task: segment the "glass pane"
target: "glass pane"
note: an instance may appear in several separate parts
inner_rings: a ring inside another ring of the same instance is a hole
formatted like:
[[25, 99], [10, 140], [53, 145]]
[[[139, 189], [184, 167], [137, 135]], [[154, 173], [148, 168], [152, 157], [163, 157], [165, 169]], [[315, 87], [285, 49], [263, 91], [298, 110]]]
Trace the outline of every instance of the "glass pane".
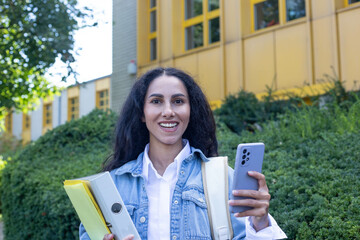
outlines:
[[150, 8], [156, 7], [156, 0], [150, 0]]
[[220, 41], [220, 23], [219, 18], [220, 17], [209, 20], [209, 44]]
[[100, 101], [100, 106], [103, 106], [104, 105], [104, 101]]
[[156, 59], [157, 58], [156, 51], [157, 53], [156, 42], [156, 38], [152, 39], [150, 41], [150, 59], [151, 61]]
[[208, 0], [208, 11], [210, 11], [214, 10], [219, 9], [219, 0]]
[[188, 50], [199, 47], [203, 46], [203, 25], [201, 22], [200, 24], [194, 25], [186, 28], [185, 31], [185, 46], [186, 50]]
[[185, 20], [188, 19], [195, 17], [199, 15], [202, 15], [202, 0], [185, 0]]
[[300, 18], [304, 17], [306, 14], [305, 4], [305, 0], [286, 0], [286, 15], [287, 21], [289, 21]]
[[350, 4], [358, 2], [360, 2], [360, 0], [348, 0], [349, 5]]
[[150, 14], [150, 32], [155, 32], [156, 30], [156, 11], [152, 11]]
[[278, 0], [266, 0], [268, 1], [257, 3], [259, 4], [254, 4], [254, 12], [255, 30], [257, 30], [272, 26], [278, 24], [280, 24], [279, 23]]
[[102, 98], [104, 97], [104, 91], [102, 91], [99, 93], [99, 97]]

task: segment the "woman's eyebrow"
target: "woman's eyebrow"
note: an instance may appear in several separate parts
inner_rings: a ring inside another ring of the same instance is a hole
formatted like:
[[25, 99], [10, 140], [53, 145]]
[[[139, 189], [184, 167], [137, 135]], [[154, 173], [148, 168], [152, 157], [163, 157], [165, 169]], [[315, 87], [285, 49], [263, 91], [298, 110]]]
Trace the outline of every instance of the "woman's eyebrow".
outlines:
[[172, 95], [172, 98], [179, 97], [185, 97], [187, 96], [181, 93], [177, 93], [177, 94]]
[[148, 98], [153, 97], [158, 97], [162, 98], [164, 96], [162, 94], [154, 93], [150, 95], [149, 94]]

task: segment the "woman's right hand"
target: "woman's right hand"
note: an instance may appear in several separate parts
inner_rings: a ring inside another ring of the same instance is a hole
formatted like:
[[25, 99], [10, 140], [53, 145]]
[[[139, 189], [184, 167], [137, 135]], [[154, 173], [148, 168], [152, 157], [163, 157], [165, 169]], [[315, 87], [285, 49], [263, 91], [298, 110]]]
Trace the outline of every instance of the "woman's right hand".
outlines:
[[[103, 239], [104, 240], [113, 240], [114, 238], [114, 234], [106, 234]], [[134, 235], [130, 235], [126, 236], [123, 240], [132, 240], [134, 239]]]

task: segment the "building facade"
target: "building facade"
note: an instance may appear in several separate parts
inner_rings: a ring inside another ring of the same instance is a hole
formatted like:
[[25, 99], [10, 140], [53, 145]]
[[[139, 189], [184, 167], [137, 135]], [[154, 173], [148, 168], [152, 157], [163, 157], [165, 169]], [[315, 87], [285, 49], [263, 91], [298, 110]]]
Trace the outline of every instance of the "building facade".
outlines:
[[8, 114], [5, 119], [5, 131], [20, 139], [25, 143], [36, 140], [47, 131], [52, 129], [68, 121], [79, 118], [87, 114], [96, 108], [103, 109], [109, 109], [111, 104], [110, 93], [110, 76], [106, 76], [104, 77], [92, 80], [85, 83], [72, 86], [62, 91], [60, 96], [55, 96], [50, 99], [42, 99], [37, 107], [34, 111], [27, 113], [21, 113], [13, 112]]
[[340, 80], [344, 81], [347, 91], [359, 87], [355, 84], [360, 77], [360, 0], [139, 0], [135, 1], [123, 0], [113, 0], [113, 71], [112, 75], [69, 88], [51, 100], [42, 100], [37, 110], [29, 114], [17, 113], [9, 114], [5, 121], [6, 130], [18, 138], [22, 138], [25, 142], [36, 139], [49, 129], [87, 114], [94, 108], [110, 108], [118, 113], [137, 76], [154, 67], [176, 67], [188, 72], [197, 80], [207, 96], [213, 108], [218, 107], [226, 96], [242, 89], [253, 92], [260, 98], [269, 86], [280, 96], [292, 92], [305, 95], [322, 93], [328, 86], [323, 83], [324, 74], [333, 75], [333, 71]]
[[360, 0], [174, 0], [170, 1], [154, 0], [138, 0], [137, 17], [137, 57], [139, 74], [157, 66], [168, 66], [180, 68], [192, 74], [201, 85], [213, 106], [217, 106], [225, 96], [243, 89], [261, 95], [268, 86], [275, 90], [284, 90], [308, 93], [324, 91], [322, 80], [325, 74], [332, 75], [334, 71], [340, 79], [346, 81], [345, 85], [348, 90], [354, 87], [354, 80], [360, 80], [360, 4]]

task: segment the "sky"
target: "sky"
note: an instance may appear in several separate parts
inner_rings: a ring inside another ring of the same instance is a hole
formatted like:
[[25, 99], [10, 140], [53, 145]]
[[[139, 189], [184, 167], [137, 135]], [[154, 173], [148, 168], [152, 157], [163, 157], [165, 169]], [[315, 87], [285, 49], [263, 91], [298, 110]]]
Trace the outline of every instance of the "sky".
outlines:
[[[79, 55], [75, 55], [76, 62], [73, 64], [74, 68], [78, 74], [77, 79], [78, 82], [84, 82], [112, 74], [112, 0], [78, 0], [79, 7], [86, 6], [93, 10], [94, 18], [98, 21], [98, 25], [95, 27], [89, 27], [81, 29], [75, 32], [74, 37], [75, 41], [74, 48]], [[65, 83], [61, 81], [61, 76], [56, 73], [63, 72], [66, 67], [58, 58], [54, 65], [49, 70], [49, 74], [45, 75], [49, 81], [58, 86], [64, 87], [75, 83], [74, 77], [70, 79]]]

